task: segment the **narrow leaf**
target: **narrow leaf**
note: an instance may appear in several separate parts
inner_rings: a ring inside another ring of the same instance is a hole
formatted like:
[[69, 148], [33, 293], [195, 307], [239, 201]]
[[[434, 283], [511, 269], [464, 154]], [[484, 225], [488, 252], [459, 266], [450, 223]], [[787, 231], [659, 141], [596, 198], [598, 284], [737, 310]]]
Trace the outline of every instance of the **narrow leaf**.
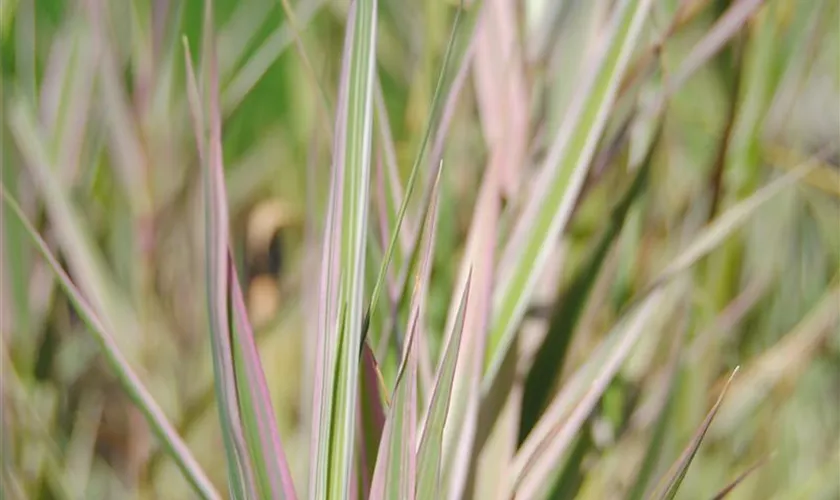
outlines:
[[669, 500], [674, 498], [691, 462], [693, 459], [720, 406], [732, 380], [739, 370], [737, 366], [728, 379], [723, 389], [716, 402], [701, 424], [690, 442], [665, 476], [660, 484], [650, 498], [655, 498], [660, 500], [667, 499]]
[[[534, 498], [545, 484], [602, 395], [640, 337], [646, 330], [646, 325], [655, 312], [662, 313], [665, 291], [661, 289], [650, 296], [623, 321], [616, 326], [598, 350], [570, 382], [568, 389], [561, 392], [525, 442], [514, 460], [513, 469], [515, 497], [525, 499]], [[677, 296], [676, 291], [671, 291], [671, 298]], [[586, 388], [582, 397], [575, 396]]]
[[453, 333], [447, 344], [438, 370], [432, 395], [422, 428], [419, 448], [417, 452], [418, 472], [416, 497], [420, 499], [431, 498], [440, 498], [442, 453], [443, 447], [443, 433], [450, 404], [457, 360], [461, 345], [465, 315], [470, 289], [471, 278], [470, 274], [459, 304]]
[[[455, 18], [447, 47], [445, 52], [441, 70], [436, 85], [432, 100], [432, 112], [427, 121], [424, 134], [414, 161], [399, 210], [397, 214], [394, 228], [386, 250], [385, 257], [379, 271], [371, 297], [370, 303], [367, 309], [365, 326], [369, 327], [371, 314], [376, 311], [376, 307], [396, 245], [411, 195], [413, 192], [420, 166], [424, 157], [426, 147], [439, 112], [438, 108], [444, 82], [461, 20], [463, 8], [463, 0], [461, 0]], [[425, 205], [428, 205], [432, 195], [430, 190], [427, 196]], [[432, 171], [429, 178], [433, 179], [437, 177], [437, 173]]]
[[90, 329], [106, 360], [135, 406], [139, 409], [163, 446], [199, 496], [203, 499], [221, 500], [221, 496], [216, 490], [175, 429], [143, 384], [140, 378], [127, 361], [114, 340], [114, 334], [109, 331], [92, 306], [77, 288], [52, 254], [45, 242], [17, 204], [8, 194], [5, 186], [2, 186], [2, 198], [16, 216], [42, 256], [46, 261], [77, 312]]
[[767, 456], [758, 461], [749, 467], [731, 482], [717, 493], [712, 500], [722, 500], [742, 482], [750, 476], [754, 472], [768, 462], [771, 457]]
[[522, 218], [518, 222], [502, 260], [499, 284], [494, 297], [494, 314], [487, 354], [487, 367], [481, 389], [485, 394], [492, 386], [506, 356], [535, 287], [558, 237], [567, 225], [586, 176], [597, 143], [604, 129], [609, 111], [615, 99], [618, 87], [652, 2], [648, 0], [626, 0], [618, 7], [603, 49], [594, 68], [580, 84], [580, 91], [558, 134], [539, 175], [537, 192], [528, 199]]
[[[522, 407], [522, 418], [520, 423], [519, 442], [522, 443], [530, 432], [547, 404], [552, 386], [562, 369], [564, 357], [579, 318], [586, 306], [592, 288], [606, 259], [609, 250], [623, 228], [629, 209], [645, 187], [656, 147], [657, 140], [653, 140], [650, 145], [645, 159], [639, 167], [630, 185], [614, 208], [607, 222], [603, 233], [586, 261], [575, 275], [566, 292], [559, 297], [550, 320], [548, 330], [541, 343], [526, 379]], [[659, 137], [658, 131], [654, 137]]]
[[425, 219], [421, 231], [422, 252], [420, 265], [415, 275], [405, 347], [402, 362], [397, 375], [395, 393], [383, 434], [371, 489], [371, 499], [412, 499], [415, 495], [417, 475], [417, 442], [416, 438], [417, 416], [417, 378], [418, 364], [417, 339], [422, 329], [420, 318], [425, 309], [425, 301], [431, 269], [437, 214], [438, 191], [440, 179], [440, 170], [435, 183], [432, 206]]
[[268, 388], [251, 326], [248, 320], [244, 299], [235, 271], [233, 257], [230, 253], [228, 268], [233, 314], [233, 345], [237, 387], [243, 427], [255, 469], [255, 473], [260, 491], [260, 498], [282, 499], [287, 498], [292, 500], [296, 498], [294, 487], [284, 452], [282, 447]]
[[242, 430], [238, 404], [230, 334], [227, 293], [228, 283], [227, 259], [228, 231], [227, 205], [217, 201], [225, 198], [223, 182], [220, 120], [215, 112], [218, 82], [215, 78], [216, 65], [212, 27], [212, 7], [209, 1], [205, 3], [204, 38], [203, 50], [206, 60], [210, 108], [210, 139], [205, 136], [205, 119], [188, 45], [184, 42], [187, 73], [187, 89], [199, 157], [203, 165], [202, 171], [205, 212], [205, 257], [206, 294], [215, 387], [218, 400], [218, 408], [228, 467], [228, 485], [233, 499], [241, 499], [257, 495], [247, 449]]
[[360, 348], [362, 340], [363, 305], [369, 196], [377, 11], [377, 0], [358, 0], [351, 3], [348, 17], [335, 131], [334, 161], [321, 274], [321, 299], [316, 353], [315, 394], [313, 405], [312, 464], [310, 470], [310, 498], [344, 498], [350, 490], [355, 451]]

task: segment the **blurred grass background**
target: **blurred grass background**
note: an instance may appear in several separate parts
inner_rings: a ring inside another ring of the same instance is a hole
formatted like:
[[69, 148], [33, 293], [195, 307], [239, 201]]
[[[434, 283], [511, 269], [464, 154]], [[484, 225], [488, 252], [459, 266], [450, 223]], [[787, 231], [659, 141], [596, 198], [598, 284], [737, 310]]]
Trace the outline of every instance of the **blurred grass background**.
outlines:
[[[721, 374], [740, 364], [742, 370], [689, 472], [680, 498], [707, 498], [751, 464], [769, 454], [773, 457], [732, 493], [732, 498], [840, 498], [840, 355], [838, 273], [840, 266], [840, 16], [835, 0], [765, 0], [727, 45], [678, 89], [669, 103], [647, 190], [635, 204], [597, 282], [563, 366], [578, 367], [629, 301], [699, 227], [776, 176], [819, 153], [818, 166], [793, 188], [772, 199], [742, 230], [694, 268], [689, 292], [661, 322], [663, 334], [644, 338], [611, 386], [587, 428], [594, 443], [581, 460], [580, 498], [614, 498], [630, 488], [654, 430], [675, 343], [681, 357], [659, 452], [661, 467], [675, 458], [709, 408]], [[110, 292], [102, 299], [119, 302], [134, 328], [118, 330], [120, 346], [218, 486], [224, 491], [224, 462], [213, 393], [203, 287], [199, 166], [188, 117], [181, 36], [200, 54], [202, 2], [195, 0], [4, 0], [0, 6], [2, 57], [2, 180], [77, 280]], [[225, 159], [235, 252], [295, 481], [305, 477], [308, 444], [300, 421], [307, 381], [302, 378], [308, 294], [313, 282], [311, 241], [321, 234], [329, 168], [332, 118], [348, 1], [297, 0], [292, 24], [281, 2], [273, 0], [216, 0]], [[95, 345], [15, 220], [3, 214], [0, 285], [3, 498], [190, 498], [189, 489], [103, 363]], [[526, 165], [517, 166], [525, 181], [511, 187], [508, 205], [515, 208], [527, 194], [527, 178], [566, 113], [582, 64], [612, 1], [524, 0], [514, 3], [517, 48], [524, 58]], [[397, 164], [404, 183], [420, 141], [455, 9], [456, 2], [380, 0], [377, 66]], [[429, 302], [429, 330], [433, 340], [440, 337], [474, 205], [488, 148], [475, 89], [487, 76], [471, 69], [446, 136], [441, 204]], [[567, 282], [592, 249], [619, 193], [630, 181], [625, 166], [636, 151], [645, 120], [632, 120], [627, 141], [593, 170], [563, 245], [567, 252], [560, 276], [546, 278], [547, 289]], [[657, 0], [633, 68], [645, 73], [645, 56], [658, 57], [659, 75], [674, 71], [727, 9], [744, 1]], [[80, 276], [81, 263], [65, 227], [44, 208], [46, 192], [30, 166], [45, 157], [78, 215], [94, 257], [91, 276]], [[27, 131], [12, 111], [22, 105], [34, 112], [38, 128]], [[655, 52], [651, 49], [677, 12], [686, 17]], [[607, 137], [619, 136], [625, 115], [618, 108], [610, 118]], [[657, 90], [657, 77], [646, 77], [638, 92], [642, 102]], [[386, 154], [378, 143], [374, 159]]]

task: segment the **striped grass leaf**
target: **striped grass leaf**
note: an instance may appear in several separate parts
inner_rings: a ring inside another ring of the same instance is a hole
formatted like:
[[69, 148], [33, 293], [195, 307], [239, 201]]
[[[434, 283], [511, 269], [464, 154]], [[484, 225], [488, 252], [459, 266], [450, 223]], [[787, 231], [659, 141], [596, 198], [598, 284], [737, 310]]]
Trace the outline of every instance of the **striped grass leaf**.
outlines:
[[487, 366], [481, 390], [486, 393], [492, 386], [510, 347], [540, 275], [547, 263], [558, 236], [564, 232], [581, 189], [598, 141], [603, 131], [621, 79], [640, 34], [652, 2], [648, 0], [625, 0], [618, 6], [595, 66], [581, 82], [579, 92], [551, 148], [538, 180], [538, 191], [530, 196], [502, 258], [499, 285], [494, 294], [494, 311], [486, 360]]
[[417, 455], [417, 480], [416, 499], [440, 498], [442, 453], [443, 449], [443, 435], [446, 418], [451, 400], [455, 371], [463, 334], [464, 320], [469, 295], [471, 276], [468, 274], [467, 283], [461, 296], [452, 336], [447, 343], [438, 369], [430, 402], [424, 418]]
[[420, 229], [422, 247], [419, 266], [414, 274], [413, 289], [404, 351], [396, 379], [393, 399], [382, 436], [371, 488], [371, 499], [410, 499], [415, 497], [417, 474], [417, 404], [418, 339], [423, 329], [420, 318], [425, 311], [425, 302], [430, 274], [434, 245], [440, 175], [439, 170], [433, 193], [431, 206]]
[[[444, 490], [444, 498], [462, 498], [476, 455], [474, 449], [479, 421], [481, 400], [479, 389], [489, 318], [497, 240], [501, 207], [501, 195], [499, 163], [494, 163], [485, 173], [475, 206], [464, 253], [452, 297], [461, 296], [467, 288], [468, 277], [470, 286], [470, 301], [465, 310], [463, 332], [455, 371], [452, 394], [444, 428], [443, 463], [442, 477]], [[457, 302], [453, 300], [448, 311], [444, 339], [447, 343], [454, 334], [458, 316]]]
[[[217, 172], [210, 162], [221, 161], [221, 152], [211, 153], [208, 143], [218, 146], [213, 139], [214, 134], [211, 130], [209, 141], [205, 131], [204, 107], [192, 65], [192, 60], [186, 39], [184, 39], [185, 55], [187, 70], [187, 90], [199, 157], [201, 161], [205, 210], [205, 268], [209, 332], [213, 362], [214, 384], [227, 461], [228, 488], [233, 499], [244, 499], [256, 494], [256, 486], [249, 475], [252, 470], [247, 460], [247, 451], [237, 403], [231, 341], [228, 330], [230, 325], [225, 291], [227, 287], [227, 220], [226, 205], [213, 202], [225, 196], [223, 182], [216, 178]], [[212, 46], [212, 34], [206, 33], [203, 53], [207, 57]], [[205, 26], [209, 25], [212, 14], [210, 2], [206, 2]], [[211, 55], [208, 62], [209, 73], [213, 72], [214, 61]], [[215, 84], [210, 80], [210, 93], [212, 97]], [[219, 194], [213, 190], [223, 190]]]
[[228, 261], [229, 280], [233, 314], [233, 331], [231, 335], [233, 342], [234, 366], [236, 374], [237, 392], [247, 444], [252, 458], [261, 498], [284, 499], [296, 499], [296, 494], [284, 452], [282, 447], [265, 375], [263, 371], [252, 328], [249, 322], [242, 292], [237, 278], [232, 254]]
[[146, 388], [120, 349], [111, 330], [106, 327], [106, 323], [99, 317], [93, 306], [76, 286], [51, 252], [47, 244], [24, 214], [20, 207], [9, 195], [3, 185], [2, 196], [6, 204], [16, 216], [38, 251], [46, 261], [61, 287], [67, 295], [78, 314], [91, 331], [107, 362], [127, 394], [142, 414], [161, 443], [200, 498], [211, 500], [221, 500], [221, 496], [216, 490], [160, 407]]
[[713, 420], [734, 377], [738, 371], [737, 366], [728, 379], [716, 402], [696, 431], [692, 439], [676, 461], [662, 479], [661, 481], [649, 498], [661, 500], [670, 500], [674, 498], [685, 475], [689, 466], [697, 452], [701, 443]]
[[317, 338], [313, 408], [313, 424], [309, 491], [312, 498], [344, 498], [350, 490], [354, 454], [359, 368], [359, 350], [362, 339], [364, 271], [368, 216], [376, 36], [377, 0], [358, 0], [351, 3], [348, 17], [337, 112], [333, 168], [321, 272], [321, 294]]
[[188, 48], [186, 54], [189, 94], [199, 155], [204, 165], [204, 189], [206, 221], [205, 231], [207, 254], [206, 268], [208, 308], [217, 392], [229, 467], [229, 486], [235, 498], [296, 498], [291, 477], [280, 440], [265, 378], [237, 276], [228, 238], [228, 212], [222, 158], [221, 117], [219, 106], [219, 89], [212, 7], [207, 1], [205, 13], [203, 54], [205, 59], [205, 85], [209, 115], [209, 137], [204, 137], [204, 119], [199, 94]]

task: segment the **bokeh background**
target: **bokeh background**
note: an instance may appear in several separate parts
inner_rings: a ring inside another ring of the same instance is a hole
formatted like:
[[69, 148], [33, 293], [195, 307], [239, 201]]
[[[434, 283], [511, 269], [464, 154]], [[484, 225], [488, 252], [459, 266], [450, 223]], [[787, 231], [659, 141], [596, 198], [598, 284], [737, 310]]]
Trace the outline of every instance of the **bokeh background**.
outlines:
[[[680, 452], [720, 390], [719, 376], [739, 364], [742, 370], [688, 475], [681, 498], [705, 498], [756, 460], [773, 457], [732, 494], [732, 498], [840, 498], [840, 347], [838, 277], [840, 262], [840, 37], [840, 10], [835, 0], [658, 0], [631, 66], [642, 77], [639, 100], [652, 99], [660, 76], [676, 68], [730, 7], [761, 3], [720, 51], [704, 63], [670, 99], [648, 186], [610, 253], [572, 343], [565, 367], [579, 366], [628, 302], [704, 223], [781, 174], [810, 159], [816, 166], [809, 174], [760, 209], [747, 225], [693, 269], [689, 292], [662, 322], [661, 334], [645, 337], [610, 388], [589, 427], [596, 444], [582, 460], [586, 474], [576, 495], [581, 498], [613, 498], [631, 485], [654, 429], [652, 414], [677, 338], [683, 353], [667, 431], [660, 443], [665, 466]], [[187, 104], [182, 39], [199, 54], [203, 3], [197, 0], [4, 0], [0, 5], [2, 140], [2, 183], [21, 205], [83, 291], [96, 290], [120, 312], [114, 326], [122, 350], [218, 486], [224, 491], [224, 458], [216, 410], [204, 299], [201, 176]], [[305, 478], [309, 449], [300, 419], [305, 398], [305, 340], [313, 331], [306, 303], [317, 274], [312, 265], [322, 228], [330, 160], [330, 140], [348, 1], [342, 0], [215, 0], [223, 122], [224, 155], [234, 249], [287, 453], [296, 482]], [[105, 364], [99, 351], [16, 219], [3, 212], [0, 290], [2, 405], [2, 498], [191, 498], [187, 486]], [[488, 58], [469, 67], [443, 143], [444, 175], [428, 312], [432, 345], [440, 337], [469, 225], [490, 141], [522, 141], [527, 164], [514, 166], [525, 180], [543, 156], [575, 95], [575, 84], [614, 2], [603, 0], [511, 0], [502, 23], [522, 60], [520, 95], [495, 115], [488, 112], [476, 89], [507, 71], [505, 60]], [[457, 5], [453, 0], [380, 0], [377, 66], [394, 149], [375, 146], [376, 171], [390, 158], [404, 183], [431, 113], [432, 95]], [[630, 181], [625, 165], [635, 152], [632, 119], [628, 141], [604, 142], [562, 246], [567, 253], [561, 269], [545, 279], [548, 291], [562, 287], [592, 249], [618, 195]], [[60, 217], [46, 209], [44, 199], [54, 195], [32, 171], [33, 162], [45, 162], [73, 211]], [[506, 207], [513, 212], [531, 187], [526, 180], [511, 185]], [[606, 139], [619, 136], [628, 114], [615, 109]], [[518, 124], [514, 134], [490, 137], [493, 121]], [[370, 244], [374, 271], [382, 253], [379, 233]], [[498, 32], [480, 43], [504, 39]]]

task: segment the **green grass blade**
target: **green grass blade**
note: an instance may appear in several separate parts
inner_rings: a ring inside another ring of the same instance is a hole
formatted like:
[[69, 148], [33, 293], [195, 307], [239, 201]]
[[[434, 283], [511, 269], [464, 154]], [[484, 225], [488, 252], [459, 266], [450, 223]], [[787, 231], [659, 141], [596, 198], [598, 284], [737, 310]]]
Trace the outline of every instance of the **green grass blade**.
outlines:
[[[515, 457], [513, 467], [513, 485], [516, 498], [534, 498], [559, 464], [583, 424], [642, 334], [646, 333], [646, 326], [655, 313], [660, 315], [666, 307], [665, 290], [661, 289], [647, 297], [643, 303], [615, 327], [598, 351], [570, 382], [568, 390], [561, 391]], [[670, 299], [675, 297], [681, 292], [672, 289]], [[575, 393], [582, 394], [579, 398]]]
[[108, 364], [115, 374], [126, 393], [141, 412], [163, 446], [201, 499], [221, 500], [221, 496], [212, 484], [174, 428], [120, 350], [112, 334], [95, 312], [93, 307], [76, 287], [50, 251], [46, 243], [41, 237], [18, 205], [8, 194], [3, 185], [2, 196], [6, 204], [18, 218], [37, 249], [47, 263], [76, 310], [89, 328], [102, 351]]
[[676, 392], [681, 374], [682, 351], [684, 344], [684, 334], [678, 336], [673, 345], [666, 374], [666, 384], [656, 418], [652, 425], [651, 437], [632, 486], [627, 496], [627, 500], [641, 500], [649, 485], [650, 480], [660, 459], [663, 443], [669, 427], [669, 423], [675, 406]]
[[406, 352], [397, 376], [395, 392], [387, 420], [384, 427], [372, 483], [370, 496], [371, 500], [413, 498], [416, 476], [416, 458], [414, 453], [417, 411], [417, 359], [416, 338], [418, 334], [419, 307], [413, 312], [407, 335]]
[[[621, 231], [630, 208], [646, 186], [657, 140], [651, 142], [646, 156], [625, 193], [613, 209], [603, 233], [588, 258], [574, 277], [567, 291], [560, 297], [549, 322], [548, 330], [538, 350], [526, 379], [523, 397], [519, 436], [520, 444], [525, 440], [547, 404], [552, 386], [561, 371], [564, 357], [578, 320], [586, 305], [591, 291], [605, 261], [609, 250]], [[654, 136], [659, 137], [660, 131]]]
[[593, 71], [581, 83], [581, 93], [567, 116], [549, 153], [539, 178], [540, 191], [530, 197], [503, 257], [499, 279], [499, 286], [494, 295], [494, 314], [487, 352], [487, 367], [481, 390], [486, 393], [492, 385], [506, 356], [537, 282], [559, 235], [563, 233], [583, 184], [597, 143], [603, 131], [620, 82], [652, 2], [648, 0], [623, 1], [616, 10], [611, 33]]
[[[370, 315], [376, 311], [377, 304], [397, 242], [402, 224], [405, 217], [409, 201], [414, 189], [417, 177], [433, 127], [436, 122], [439, 111], [439, 104], [443, 85], [446, 79], [448, 67], [458, 33], [463, 10], [463, 1], [460, 1], [443, 60], [442, 66], [434, 92], [432, 102], [432, 112], [427, 121], [425, 131], [415, 158], [400, 207], [396, 216], [395, 225], [386, 250], [384, 259], [377, 276], [371, 297], [370, 303], [367, 309], [365, 326], [370, 324]], [[433, 180], [437, 176], [437, 172], [431, 172], [430, 176]], [[427, 201], [431, 198], [431, 192]]]
[[730, 376], [716, 402], [701, 424], [690, 442], [668, 472], [649, 498], [655, 498], [659, 500], [669, 499], [670, 500], [674, 498], [685, 475], [689, 466], [695, 455], [713, 420], [734, 377], [738, 371], [737, 366]]
[[460, 300], [453, 333], [447, 344], [438, 370], [430, 403], [425, 415], [425, 421], [422, 427], [419, 447], [417, 453], [417, 482], [416, 497], [420, 499], [429, 498], [441, 498], [441, 471], [443, 444], [443, 432], [451, 400], [456, 366], [462, 338], [466, 308], [469, 295], [471, 276], [468, 275], [466, 286]]
[[723, 488], [711, 499], [713, 500], [722, 500], [728, 496], [738, 485], [750, 476], [750, 475], [769, 461], [771, 457], [767, 456], [759, 460], [753, 464], [736, 477], [736, 478]]
[[413, 498], [415, 494], [417, 475], [417, 441], [416, 437], [417, 425], [417, 406], [418, 338], [422, 329], [420, 318], [425, 309], [425, 297], [427, 292], [434, 246], [437, 213], [438, 191], [440, 179], [439, 170], [434, 187], [431, 208], [426, 215], [420, 232], [422, 246], [419, 266], [414, 274], [414, 282], [406, 341], [402, 361], [397, 375], [394, 397], [385, 426], [372, 482], [371, 491], [371, 499], [394, 499]]
[[[225, 86], [222, 96], [222, 110], [225, 117], [230, 116], [259, 82], [269, 69], [280, 57], [283, 53], [294, 41], [294, 34], [289, 24], [284, 24], [274, 30], [262, 43], [235, 74], [230, 77], [229, 83]], [[326, 4], [326, 0], [301, 0], [297, 15], [298, 25], [303, 26], [310, 22], [315, 15]]]

